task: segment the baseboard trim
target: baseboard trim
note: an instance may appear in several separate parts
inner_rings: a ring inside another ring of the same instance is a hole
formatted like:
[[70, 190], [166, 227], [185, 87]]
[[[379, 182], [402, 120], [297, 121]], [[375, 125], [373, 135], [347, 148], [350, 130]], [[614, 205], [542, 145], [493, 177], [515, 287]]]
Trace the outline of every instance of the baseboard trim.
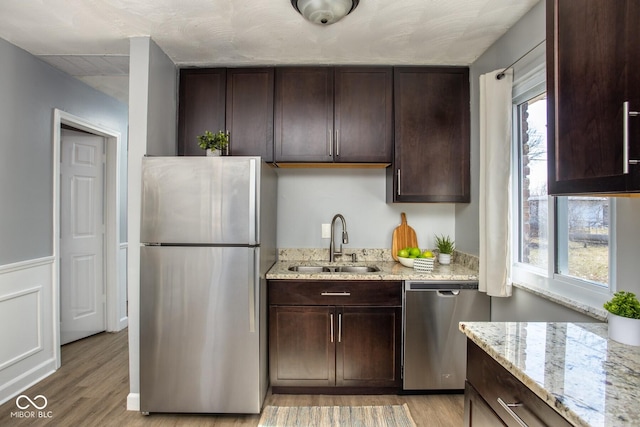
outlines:
[[119, 327], [118, 331], [120, 331], [128, 327], [128, 317], [123, 317], [123, 318], [119, 320]]
[[127, 397], [127, 410], [130, 411], [140, 411], [140, 394], [138, 393], [130, 393]]
[[56, 371], [54, 359], [49, 359], [26, 372], [0, 387], [0, 405], [5, 403], [22, 392], [28, 389], [52, 374]]

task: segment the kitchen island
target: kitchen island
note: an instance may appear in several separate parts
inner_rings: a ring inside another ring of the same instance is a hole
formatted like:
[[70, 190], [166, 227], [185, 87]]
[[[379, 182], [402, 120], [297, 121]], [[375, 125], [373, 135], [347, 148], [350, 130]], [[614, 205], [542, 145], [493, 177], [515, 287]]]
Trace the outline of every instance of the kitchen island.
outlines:
[[[618, 343], [607, 338], [607, 325], [603, 323], [492, 322], [461, 322], [459, 328], [477, 346], [571, 424], [579, 426], [640, 426], [640, 409], [637, 404], [640, 394], [640, 352], [638, 348]], [[467, 375], [475, 367], [469, 364]]]

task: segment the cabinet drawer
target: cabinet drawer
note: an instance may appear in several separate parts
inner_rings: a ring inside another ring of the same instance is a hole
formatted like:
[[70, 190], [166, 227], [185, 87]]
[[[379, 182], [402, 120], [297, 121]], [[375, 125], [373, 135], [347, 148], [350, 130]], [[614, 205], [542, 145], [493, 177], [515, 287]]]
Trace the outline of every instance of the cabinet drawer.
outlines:
[[499, 399], [508, 404], [519, 404], [510, 409], [529, 426], [570, 426], [572, 425], [535, 394], [478, 346], [469, 339], [467, 344], [467, 379], [493, 410], [508, 426], [520, 426], [515, 418], [499, 403]]
[[387, 306], [400, 306], [402, 302], [402, 285], [400, 281], [338, 281], [316, 280], [301, 281], [293, 280], [270, 280], [268, 286], [269, 304], [274, 305], [334, 305], [339, 306], [362, 305]]

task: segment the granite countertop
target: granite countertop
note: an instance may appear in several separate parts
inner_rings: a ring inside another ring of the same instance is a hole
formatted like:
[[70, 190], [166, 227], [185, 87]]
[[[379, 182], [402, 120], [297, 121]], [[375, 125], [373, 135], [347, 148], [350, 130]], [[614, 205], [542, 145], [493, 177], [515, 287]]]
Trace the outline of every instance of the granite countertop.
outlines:
[[[269, 271], [266, 276], [267, 279], [304, 280], [459, 280], [477, 280], [477, 272], [459, 264], [441, 265], [436, 264], [433, 271], [429, 273], [419, 272], [403, 266], [399, 263], [394, 261], [382, 261], [374, 262], [368, 261], [354, 262], [302, 261], [278, 261]], [[377, 266], [381, 271], [364, 273], [332, 273], [328, 272], [316, 273], [306, 273], [291, 271], [287, 269], [293, 265], [314, 266]]]
[[459, 328], [469, 338], [479, 346], [567, 420], [578, 426], [640, 426], [640, 408], [637, 403], [640, 397], [640, 349], [607, 339], [607, 324], [603, 323], [492, 322], [461, 322]]
[[[463, 253], [454, 253], [454, 262], [449, 265], [441, 265], [436, 261], [433, 272], [427, 273], [416, 272], [413, 268], [408, 268], [393, 260], [390, 249], [351, 249], [345, 250], [347, 259], [336, 262], [329, 262], [329, 253], [327, 248], [308, 248], [304, 249], [280, 249], [278, 253], [278, 260], [266, 275], [266, 279], [303, 280], [459, 280], [477, 280], [477, 259]], [[366, 273], [306, 273], [290, 271], [288, 267], [295, 266], [373, 266], [378, 267], [381, 271]], [[359, 262], [348, 262], [351, 253], [355, 253]]]

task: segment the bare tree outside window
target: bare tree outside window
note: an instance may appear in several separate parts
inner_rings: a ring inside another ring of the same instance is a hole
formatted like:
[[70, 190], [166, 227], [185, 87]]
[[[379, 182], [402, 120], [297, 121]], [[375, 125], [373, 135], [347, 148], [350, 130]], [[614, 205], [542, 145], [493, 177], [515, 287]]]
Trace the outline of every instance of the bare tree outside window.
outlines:
[[520, 262], [541, 268], [546, 269], [548, 264], [548, 213], [546, 169], [547, 165], [546, 134], [546, 94], [542, 94], [518, 105], [518, 118], [520, 162], [520, 227], [521, 231], [520, 248]]

